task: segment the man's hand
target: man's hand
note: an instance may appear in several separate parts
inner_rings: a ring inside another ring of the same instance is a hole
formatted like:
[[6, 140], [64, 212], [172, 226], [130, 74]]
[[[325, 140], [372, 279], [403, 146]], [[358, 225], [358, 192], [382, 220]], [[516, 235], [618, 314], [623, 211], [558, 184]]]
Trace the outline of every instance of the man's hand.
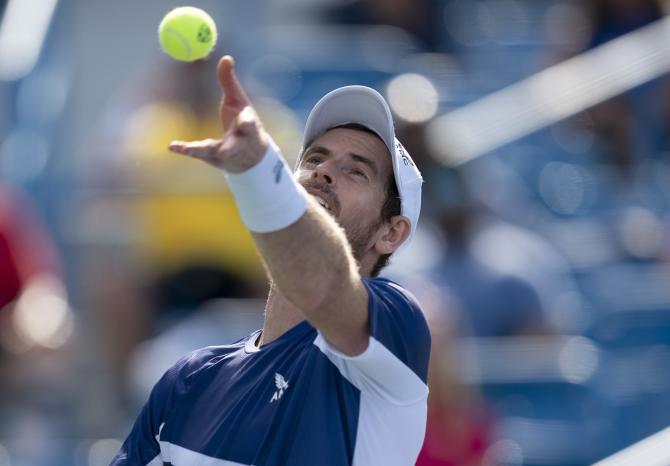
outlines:
[[220, 119], [224, 133], [222, 139], [209, 139], [191, 142], [173, 141], [169, 146], [169, 150], [203, 160], [212, 165], [231, 173], [239, 173], [247, 170], [257, 164], [266, 152], [269, 142], [269, 136], [265, 131], [259, 118], [235, 74], [233, 57], [227, 55], [221, 58], [218, 65], [218, 77], [223, 93], [219, 111]]

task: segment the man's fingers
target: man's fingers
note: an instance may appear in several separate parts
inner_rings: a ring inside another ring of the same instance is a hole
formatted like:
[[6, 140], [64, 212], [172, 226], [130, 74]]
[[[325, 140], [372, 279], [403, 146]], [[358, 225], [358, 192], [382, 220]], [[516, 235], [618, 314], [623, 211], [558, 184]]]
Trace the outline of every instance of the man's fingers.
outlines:
[[218, 66], [218, 76], [220, 84], [224, 93], [224, 101], [225, 105], [239, 107], [241, 108], [251, 104], [235, 73], [235, 64], [234, 59], [229, 54], [220, 59]]
[[171, 151], [185, 155], [200, 158], [206, 158], [210, 157], [217, 152], [220, 146], [221, 142], [220, 140], [210, 139], [189, 142], [181, 141], [172, 141], [168, 146]]
[[216, 166], [222, 166], [226, 159], [234, 155], [240, 151], [240, 137], [234, 133], [226, 135], [222, 140], [210, 139], [189, 142], [181, 141], [172, 141], [168, 146], [171, 151], [204, 161]]

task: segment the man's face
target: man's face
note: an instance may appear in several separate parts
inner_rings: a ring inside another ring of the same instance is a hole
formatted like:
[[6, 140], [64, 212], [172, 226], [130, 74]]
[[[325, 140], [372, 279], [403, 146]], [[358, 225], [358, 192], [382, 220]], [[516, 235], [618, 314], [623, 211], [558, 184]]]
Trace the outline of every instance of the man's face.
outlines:
[[320, 202], [345, 230], [355, 257], [360, 261], [373, 244], [375, 234], [381, 224], [381, 211], [386, 198], [387, 184], [391, 177], [392, 170], [390, 157], [387, 147], [377, 136], [361, 130], [342, 128], [336, 128], [326, 132], [317, 138], [305, 151], [302, 155], [296, 175], [299, 183]]

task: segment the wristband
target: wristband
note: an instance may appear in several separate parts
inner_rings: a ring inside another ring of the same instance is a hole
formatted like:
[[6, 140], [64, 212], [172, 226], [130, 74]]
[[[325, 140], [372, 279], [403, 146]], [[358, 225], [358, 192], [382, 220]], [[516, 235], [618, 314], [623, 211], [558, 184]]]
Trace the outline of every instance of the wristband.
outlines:
[[274, 141], [270, 140], [267, 150], [259, 163], [244, 172], [238, 173], [229, 173], [224, 171], [229, 187], [236, 201], [241, 218], [246, 227], [252, 232], [265, 233], [283, 229], [296, 222], [304, 213], [307, 207], [307, 193], [304, 188], [295, 181], [287, 165]]

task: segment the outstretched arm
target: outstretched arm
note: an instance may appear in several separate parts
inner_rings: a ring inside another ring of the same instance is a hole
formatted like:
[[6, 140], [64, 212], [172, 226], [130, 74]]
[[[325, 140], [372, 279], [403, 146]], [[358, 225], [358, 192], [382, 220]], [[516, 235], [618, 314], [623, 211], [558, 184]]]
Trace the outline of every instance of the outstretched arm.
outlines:
[[[369, 331], [367, 302], [368, 294], [360, 279], [358, 268], [343, 230], [317, 203], [300, 188], [306, 199], [306, 208], [297, 221], [280, 229], [263, 233], [251, 232], [273, 282], [281, 294], [303, 312], [305, 318], [316, 327], [332, 346], [349, 355], [359, 354], [367, 347]], [[236, 76], [232, 57], [226, 56], [219, 61], [218, 76], [223, 92], [220, 108], [220, 117], [224, 133], [222, 138], [193, 142], [173, 142], [169, 147], [173, 151], [200, 159], [231, 174], [240, 174], [258, 165], [272, 142]]]

